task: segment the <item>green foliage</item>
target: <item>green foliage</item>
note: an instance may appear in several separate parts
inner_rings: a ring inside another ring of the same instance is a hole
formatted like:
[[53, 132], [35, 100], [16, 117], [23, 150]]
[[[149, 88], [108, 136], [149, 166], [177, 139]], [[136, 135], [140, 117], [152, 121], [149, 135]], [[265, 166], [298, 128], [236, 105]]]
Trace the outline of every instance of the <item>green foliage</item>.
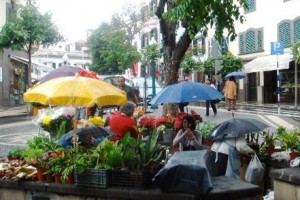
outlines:
[[126, 31], [119, 29], [114, 29], [111, 25], [103, 23], [91, 36], [88, 40], [88, 44], [91, 50], [92, 55], [93, 63], [90, 69], [98, 73], [103, 74], [113, 73], [114, 74], [123, 73], [126, 69], [131, 67], [132, 64], [140, 60], [140, 55], [135, 47], [130, 44], [126, 43]]
[[[31, 55], [33, 52], [32, 47], [42, 45], [45, 47], [52, 45], [64, 40], [62, 35], [59, 32], [56, 26], [52, 23], [51, 19], [51, 15], [48, 13], [42, 15], [39, 11], [37, 7], [31, 4], [26, 4], [26, 6], [19, 6], [19, 9], [14, 13], [9, 22], [8, 22], [1, 28], [0, 35], [0, 50], [3, 50], [5, 48], [10, 48], [13, 50], [23, 50], [27, 52], [29, 61], [27, 66], [31, 67]], [[30, 70], [26, 70], [26, 78], [25, 83], [31, 86], [31, 75]]]
[[300, 63], [300, 41], [296, 42], [293, 46], [293, 50], [295, 53], [296, 57], [296, 61], [299, 65]]
[[275, 147], [275, 143], [277, 139], [278, 140], [277, 134], [272, 132], [273, 133], [263, 131], [261, 134], [261, 135], [263, 139], [263, 143], [262, 141], [261, 147], [267, 147], [265, 148]]
[[21, 158], [25, 149], [26, 148], [19, 147], [15, 147], [13, 148], [8, 152], [8, 156], [11, 156], [17, 158]]
[[[221, 70], [216, 73], [221, 74], [222, 74], [222, 77], [226, 76], [229, 73], [236, 71], [241, 71], [243, 68], [243, 63], [241, 59], [234, 56], [230, 56], [227, 55], [217, 58], [222, 61], [222, 66]], [[202, 65], [204, 69], [204, 73], [207, 75], [210, 75], [210, 77], [215, 74], [215, 59], [211, 58], [210, 58], [205, 61], [204, 62]]]
[[193, 57], [194, 52], [195, 54], [195, 50], [197, 53], [198, 48], [193, 48], [195, 49], [191, 49], [186, 52], [184, 57], [180, 65], [180, 67], [184, 73], [189, 74], [196, 70], [199, 71], [203, 71], [202, 64], [201, 66], [201, 61], [196, 61]]
[[247, 7], [245, 0], [240, 0], [236, 1], [232, 0], [222, 1], [214, 1], [200, 0], [196, 1], [186, 0], [174, 0], [170, 2], [173, 9], [169, 9], [167, 13], [164, 14], [164, 17], [169, 19], [174, 22], [181, 21], [186, 22], [189, 33], [190, 38], [194, 38], [195, 35], [203, 28], [207, 29], [214, 26], [215, 30], [215, 37], [219, 40], [223, 38], [224, 30], [227, 30], [229, 39], [233, 41], [237, 35], [235, 30], [235, 26], [234, 22], [239, 20], [242, 24], [245, 19], [240, 13], [240, 7]]
[[31, 4], [24, 6], [19, 6], [19, 10], [12, 16], [10, 21], [3, 26], [0, 33], [0, 49], [7, 48], [11, 48], [14, 50], [20, 50], [26, 47], [26, 51], [31, 51], [32, 45], [38, 45], [49, 46], [53, 44], [57, 44], [59, 41], [63, 41], [63, 37], [58, 31], [56, 26], [52, 23], [51, 18], [51, 14], [47, 13], [43, 15], [41, 14], [36, 6]]
[[158, 165], [159, 162], [165, 149], [160, 146], [157, 142], [158, 133], [155, 129], [150, 135], [148, 140], [145, 142], [140, 139], [130, 137], [130, 134], [126, 134], [123, 139], [115, 143], [108, 140], [102, 141], [93, 152], [94, 157], [97, 157], [96, 168], [101, 169], [126, 169], [135, 170], [150, 169], [154, 165]]
[[206, 137], [207, 137], [216, 126], [216, 124], [211, 122], [205, 121], [206, 122], [201, 122], [197, 121], [197, 124], [196, 129], [201, 135], [201, 136], [205, 138]]
[[64, 148], [56, 144], [56, 142], [52, 140], [45, 136], [43, 136], [37, 135], [39, 136], [35, 136], [31, 139], [26, 141], [27, 146], [24, 151], [23, 150], [22, 157], [29, 163], [31, 163], [39, 167], [45, 167], [46, 163], [45, 153], [49, 152], [49, 151], [53, 152], [54, 151], [60, 151]]
[[298, 128], [297, 128], [292, 131], [288, 132], [283, 132], [279, 134], [278, 133], [278, 137], [281, 142], [281, 146], [283, 150], [287, 150], [289, 149], [294, 150], [298, 148], [299, 146], [300, 129]]
[[64, 122], [61, 122], [58, 132], [56, 134], [56, 138], [57, 140], [61, 138], [61, 136], [62, 136], [68, 132], [67, 130], [66, 132], [66, 126], [67, 122], [66, 121], [62, 121]]
[[160, 56], [159, 46], [156, 44], [150, 44], [152, 45], [148, 45], [142, 49], [142, 61], [145, 62], [149, 64], [153, 61], [160, 57], [161, 55]]

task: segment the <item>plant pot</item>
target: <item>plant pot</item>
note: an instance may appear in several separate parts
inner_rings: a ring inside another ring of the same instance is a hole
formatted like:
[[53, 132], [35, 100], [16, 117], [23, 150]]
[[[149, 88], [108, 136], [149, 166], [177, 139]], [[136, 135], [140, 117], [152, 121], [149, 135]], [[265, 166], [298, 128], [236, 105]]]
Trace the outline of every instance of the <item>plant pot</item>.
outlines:
[[54, 176], [55, 180], [55, 183], [61, 183], [61, 175], [59, 174], [55, 174]]
[[45, 168], [41, 167], [37, 168], [37, 180], [40, 181], [45, 181], [45, 177], [44, 172], [46, 171]]
[[206, 139], [205, 142], [206, 145], [210, 147], [213, 145], [214, 141], [211, 139]]
[[163, 130], [165, 131], [162, 136], [163, 136], [163, 142], [168, 143], [173, 141], [174, 134], [174, 130], [172, 129], [167, 129]]
[[293, 151], [289, 153], [290, 157], [290, 160], [292, 160], [298, 157], [299, 156], [299, 152], [297, 152]]
[[275, 151], [275, 147], [269, 147], [267, 150], [268, 156], [271, 157], [271, 156]]
[[68, 175], [66, 182], [66, 184], [74, 184], [74, 174], [72, 173]]
[[54, 178], [53, 174], [45, 174], [45, 178], [46, 182], [51, 183], [55, 182], [55, 178]]

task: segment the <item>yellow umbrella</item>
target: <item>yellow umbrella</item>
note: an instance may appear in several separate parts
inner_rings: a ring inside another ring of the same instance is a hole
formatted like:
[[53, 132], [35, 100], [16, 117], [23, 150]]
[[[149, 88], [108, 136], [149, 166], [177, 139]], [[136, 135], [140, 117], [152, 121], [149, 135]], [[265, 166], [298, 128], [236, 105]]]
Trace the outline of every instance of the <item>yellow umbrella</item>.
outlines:
[[99, 106], [114, 105], [121, 105], [127, 103], [126, 93], [118, 88], [112, 85], [100, 80], [85, 77], [77, 76], [72, 77], [62, 77], [53, 79], [38, 85], [28, 90], [24, 95], [24, 102], [37, 102], [46, 105], [61, 106], [65, 105], [76, 106], [81, 106], [92, 107], [95, 103]]

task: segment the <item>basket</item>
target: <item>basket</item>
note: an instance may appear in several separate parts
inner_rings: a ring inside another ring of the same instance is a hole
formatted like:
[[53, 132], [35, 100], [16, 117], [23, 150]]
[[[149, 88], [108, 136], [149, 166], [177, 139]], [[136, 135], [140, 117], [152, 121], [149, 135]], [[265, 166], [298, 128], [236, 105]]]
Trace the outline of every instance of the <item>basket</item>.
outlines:
[[150, 187], [154, 173], [149, 172], [145, 171], [131, 171], [125, 170], [127, 171], [117, 170], [112, 170], [111, 173], [111, 179], [110, 186], [115, 187], [122, 188], [126, 188], [145, 189], [149, 187]]
[[86, 168], [82, 173], [78, 173], [78, 169], [75, 169], [75, 185], [79, 186], [96, 187], [103, 188], [107, 188], [109, 184], [109, 180], [110, 172], [109, 170], [101, 169]]

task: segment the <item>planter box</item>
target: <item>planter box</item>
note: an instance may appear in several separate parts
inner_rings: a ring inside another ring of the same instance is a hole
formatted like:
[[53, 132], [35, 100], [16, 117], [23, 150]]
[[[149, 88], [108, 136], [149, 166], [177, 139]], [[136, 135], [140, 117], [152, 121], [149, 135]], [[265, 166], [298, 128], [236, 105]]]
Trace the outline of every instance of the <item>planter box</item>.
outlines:
[[74, 175], [75, 181], [75, 185], [80, 186], [92, 187], [107, 188], [109, 184], [110, 175], [110, 171], [109, 170], [99, 169], [87, 168], [89, 169], [85, 169], [82, 173], [78, 173], [78, 171], [76, 168], [75, 171]]
[[153, 173], [145, 171], [131, 171], [125, 170], [127, 171], [117, 170], [112, 170], [111, 173], [111, 182], [110, 186], [114, 187], [123, 188], [127, 188], [144, 189], [149, 188], [152, 182], [152, 179], [155, 174], [156, 173]]

